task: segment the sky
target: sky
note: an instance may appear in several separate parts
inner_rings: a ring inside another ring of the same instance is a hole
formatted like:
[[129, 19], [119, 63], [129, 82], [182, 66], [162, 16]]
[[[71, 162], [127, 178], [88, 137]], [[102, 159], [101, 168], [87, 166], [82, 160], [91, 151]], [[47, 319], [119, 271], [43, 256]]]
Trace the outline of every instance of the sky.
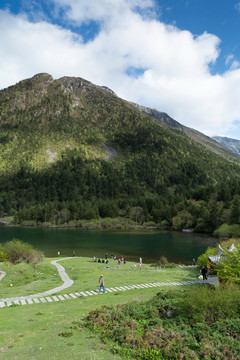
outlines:
[[240, 0], [54, 0], [0, 0], [0, 90], [39, 73], [49, 73], [56, 79], [65, 76], [74, 76], [83, 78], [95, 84], [109, 87], [121, 98], [168, 113], [173, 118], [184, 125], [200, 131], [209, 136], [224, 136], [240, 139]]

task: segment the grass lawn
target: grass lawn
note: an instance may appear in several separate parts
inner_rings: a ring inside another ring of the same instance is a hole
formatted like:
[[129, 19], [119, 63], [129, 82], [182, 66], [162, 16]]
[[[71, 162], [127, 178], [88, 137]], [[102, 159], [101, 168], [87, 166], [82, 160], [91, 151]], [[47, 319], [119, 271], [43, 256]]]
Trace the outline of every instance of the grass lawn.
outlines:
[[[130, 291], [104, 294], [100, 296], [92, 296], [52, 303], [5, 307], [0, 310], [0, 359], [8, 360], [19, 359], [29, 360], [33, 359], [56, 360], [67, 359], [71, 360], [78, 359], [88, 360], [93, 359], [122, 359], [117, 355], [113, 355], [110, 351], [110, 344], [104, 344], [98, 336], [82, 326], [83, 320], [90, 311], [104, 305], [111, 306], [135, 300], [147, 300], [160, 291], [160, 288], [151, 288], [147, 289], [137, 289]], [[64, 266], [70, 278], [74, 280], [74, 285], [62, 292], [67, 294], [71, 292], [98, 289], [98, 278], [103, 273], [106, 287], [111, 287], [152, 282], [166, 282], [196, 279], [198, 274], [198, 269], [194, 267], [188, 267], [168, 269], [154, 269], [145, 264], [142, 270], [137, 267], [132, 269], [133, 263], [122, 264], [118, 266], [111, 258], [108, 264], [110, 268], [106, 270], [106, 265], [95, 263], [90, 258], [75, 258], [59, 262]], [[48, 290], [62, 284], [55, 267], [50, 264], [51, 259], [46, 259], [39, 265], [35, 271], [28, 265], [23, 263], [15, 266], [7, 264], [0, 264], [0, 270], [6, 271], [7, 275], [0, 281], [0, 298], [28, 295]], [[175, 287], [171, 287], [182, 291], [184, 287]]]

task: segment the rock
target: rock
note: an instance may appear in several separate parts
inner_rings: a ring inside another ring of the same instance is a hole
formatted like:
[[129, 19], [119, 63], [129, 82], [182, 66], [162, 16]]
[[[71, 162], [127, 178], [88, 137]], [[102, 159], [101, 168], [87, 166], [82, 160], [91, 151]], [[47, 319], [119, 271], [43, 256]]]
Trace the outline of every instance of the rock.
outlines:
[[172, 318], [173, 316], [173, 312], [171, 310], [167, 312], [166, 313], [167, 318]]

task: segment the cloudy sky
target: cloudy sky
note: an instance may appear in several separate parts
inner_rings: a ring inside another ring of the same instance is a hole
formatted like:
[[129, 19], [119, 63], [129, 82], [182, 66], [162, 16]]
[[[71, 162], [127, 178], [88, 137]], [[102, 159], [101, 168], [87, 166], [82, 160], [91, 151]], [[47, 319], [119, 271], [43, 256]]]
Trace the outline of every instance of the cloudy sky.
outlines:
[[119, 97], [166, 112], [180, 123], [198, 130], [210, 136], [217, 135], [226, 136], [240, 139], [240, 0], [234, 0], [16, 0], [0, 0], [0, 90], [41, 72], [46, 72], [57, 78], [64, 76], [75, 76], [84, 78], [96, 84], [107, 86], [116, 92]]

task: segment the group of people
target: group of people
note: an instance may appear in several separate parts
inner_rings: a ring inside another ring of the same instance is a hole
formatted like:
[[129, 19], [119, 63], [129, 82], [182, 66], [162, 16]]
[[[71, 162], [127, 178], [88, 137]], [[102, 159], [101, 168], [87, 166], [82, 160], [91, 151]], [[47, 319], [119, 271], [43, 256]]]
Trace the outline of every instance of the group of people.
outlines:
[[[116, 255], [111, 255], [111, 260], [112, 258], [115, 262], [117, 260], [119, 265], [122, 264], [120, 263], [126, 264], [126, 258], [122, 256], [117, 258]], [[98, 258], [97, 260], [96, 256], [93, 257], [93, 261], [95, 262], [108, 264], [109, 262], [108, 258], [108, 254], [106, 252], [105, 257], [105, 259], [102, 259]]]

